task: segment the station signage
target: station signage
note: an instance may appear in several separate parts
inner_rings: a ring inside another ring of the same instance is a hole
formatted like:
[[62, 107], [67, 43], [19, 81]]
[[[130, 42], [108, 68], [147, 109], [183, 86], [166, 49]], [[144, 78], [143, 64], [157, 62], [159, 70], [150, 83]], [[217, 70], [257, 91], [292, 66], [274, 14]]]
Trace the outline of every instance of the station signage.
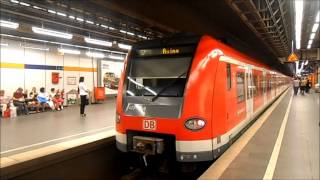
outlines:
[[288, 57], [288, 62], [293, 62], [298, 60], [298, 56], [294, 53], [292, 52]]
[[166, 47], [162, 48], [144, 49], [136, 50], [135, 52], [135, 56], [140, 57], [157, 56], [165, 56], [176, 55], [185, 54], [189, 54], [194, 52], [195, 48], [194, 46], [182, 46], [178, 47]]

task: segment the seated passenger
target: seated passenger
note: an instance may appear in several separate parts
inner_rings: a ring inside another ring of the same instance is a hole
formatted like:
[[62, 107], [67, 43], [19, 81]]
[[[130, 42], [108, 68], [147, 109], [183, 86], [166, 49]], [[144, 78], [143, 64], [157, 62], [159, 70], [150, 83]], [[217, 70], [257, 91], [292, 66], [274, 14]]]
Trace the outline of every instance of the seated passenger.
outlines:
[[55, 88], [51, 88], [51, 90], [49, 96], [50, 99], [53, 99], [55, 96], [56, 95]]
[[58, 111], [63, 109], [63, 103], [64, 101], [61, 97], [60, 93], [57, 93], [53, 99], [53, 101], [55, 105], [55, 109], [58, 110]]
[[40, 93], [38, 94], [37, 99], [40, 105], [41, 107], [42, 105], [42, 111], [44, 111], [45, 107], [50, 107], [53, 111], [54, 107], [53, 102], [49, 100], [49, 95], [45, 92], [45, 88], [43, 87], [40, 88]]
[[9, 96], [5, 96], [5, 92], [4, 90], [0, 90], [0, 108], [2, 113], [4, 113], [7, 109], [9, 106], [10, 101], [10, 97]]
[[39, 109], [40, 105], [37, 99], [37, 96], [38, 94], [36, 90], [36, 87], [33, 87], [31, 91], [28, 95], [28, 101], [27, 103], [29, 108], [31, 109], [35, 109], [37, 111], [35, 112], [40, 112]]
[[35, 100], [38, 94], [36, 88], [37, 87], [33, 87], [30, 93], [29, 94], [28, 98], [30, 99], [34, 99]]
[[20, 115], [23, 113], [27, 115], [28, 113], [29, 115], [28, 107], [27, 109], [27, 104], [26, 104], [24, 95], [23, 90], [20, 86], [14, 93], [13, 96], [13, 104], [18, 107], [18, 111], [17, 114]]

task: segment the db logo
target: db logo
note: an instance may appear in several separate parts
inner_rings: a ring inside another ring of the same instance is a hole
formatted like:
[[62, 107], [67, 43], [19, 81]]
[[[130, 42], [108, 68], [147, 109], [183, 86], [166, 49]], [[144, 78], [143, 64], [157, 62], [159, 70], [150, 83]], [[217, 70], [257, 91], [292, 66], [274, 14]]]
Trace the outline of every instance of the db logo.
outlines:
[[153, 120], [147, 119], [149, 120], [143, 120], [143, 129], [148, 130], [156, 130], [156, 122], [157, 121]]

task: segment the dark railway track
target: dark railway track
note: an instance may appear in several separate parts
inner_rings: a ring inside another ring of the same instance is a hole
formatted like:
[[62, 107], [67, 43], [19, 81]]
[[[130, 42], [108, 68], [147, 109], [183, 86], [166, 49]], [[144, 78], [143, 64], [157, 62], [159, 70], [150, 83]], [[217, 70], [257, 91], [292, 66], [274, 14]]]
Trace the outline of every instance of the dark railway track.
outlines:
[[116, 148], [114, 142], [112, 142], [92, 151], [72, 157], [67, 157], [56, 163], [49, 164], [38, 168], [36, 167], [31, 171], [13, 176], [7, 179], [22, 180], [47, 180], [45, 179], [54, 180], [62, 180], [66, 179], [71, 180], [75, 179], [88, 180], [132, 180], [151, 180], [174, 179], [196, 179], [209, 167], [212, 162], [208, 162], [195, 164], [180, 164], [175, 162], [173, 158], [165, 160], [153, 157], [147, 157], [148, 162], [148, 166], [146, 167], [142, 158], [138, 156], [132, 156], [132, 154], [127, 154], [119, 152]]

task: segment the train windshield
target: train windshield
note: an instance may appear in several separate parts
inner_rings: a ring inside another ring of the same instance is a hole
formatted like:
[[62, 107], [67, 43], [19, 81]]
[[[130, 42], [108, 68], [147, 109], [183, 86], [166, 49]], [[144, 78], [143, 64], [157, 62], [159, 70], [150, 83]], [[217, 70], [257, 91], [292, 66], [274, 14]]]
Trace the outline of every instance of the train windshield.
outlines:
[[187, 73], [189, 69], [191, 63], [192, 57], [159, 57], [137, 58], [132, 59], [130, 64], [130, 68], [127, 75], [127, 90], [126, 92], [127, 96], [143, 96], [166, 97], [182, 97], [184, 92], [185, 86], [187, 79]]

